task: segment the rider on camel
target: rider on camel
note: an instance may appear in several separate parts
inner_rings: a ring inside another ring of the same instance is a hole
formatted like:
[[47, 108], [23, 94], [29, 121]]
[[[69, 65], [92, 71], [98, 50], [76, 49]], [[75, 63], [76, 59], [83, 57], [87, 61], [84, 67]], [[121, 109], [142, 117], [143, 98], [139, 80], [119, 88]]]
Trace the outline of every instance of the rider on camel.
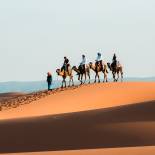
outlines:
[[117, 66], [117, 58], [115, 53], [114, 53], [112, 61], [112, 64], [115, 66]]
[[85, 71], [86, 65], [86, 56], [84, 55], [82, 55], [82, 60], [80, 64], [80, 65]]
[[64, 59], [63, 68], [62, 66], [61, 71], [65, 70], [63, 71], [68, 71], [68, 70], [69, 65], [70, 67], [69, 60], [65, 55]]
[[98, 65], [100, 65], [102, 69], [103, 67], [102, 61], [102, 57], [101, 53], [98, 52], [97, 54], [96, 63], [95, 62], [96, 69]]

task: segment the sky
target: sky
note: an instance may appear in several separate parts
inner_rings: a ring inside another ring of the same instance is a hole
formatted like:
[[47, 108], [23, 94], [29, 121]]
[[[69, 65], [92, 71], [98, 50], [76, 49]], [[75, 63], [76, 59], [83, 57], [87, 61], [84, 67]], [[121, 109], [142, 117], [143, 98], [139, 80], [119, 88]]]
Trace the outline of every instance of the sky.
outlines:
[[68, 57], [72, 66], [80, 63], [82, 54], [86, 54], [88, 62], [94, 62], [98, 50], [103, 54], [103, 61], [110, 62], [114, 53], [116, 53], [119, 61], [123, 66], [125, 77], [151, 77], [155, 76], [155, 11], [155, 0], [0, 0], [0, 81], [32, 81], [45, 80], [47, 71], [52, 71], [55, 80], [57, 77], [55, 71], [58, 68], [62, 66], [64, 56]]

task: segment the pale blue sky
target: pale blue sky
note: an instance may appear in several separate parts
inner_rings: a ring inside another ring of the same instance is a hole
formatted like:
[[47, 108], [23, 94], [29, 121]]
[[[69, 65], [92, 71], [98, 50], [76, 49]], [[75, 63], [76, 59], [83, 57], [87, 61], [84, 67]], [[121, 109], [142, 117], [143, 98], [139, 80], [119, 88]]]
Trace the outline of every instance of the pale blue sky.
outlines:
[[81, 54], [86, 54], [88, 61], [93, 61], [96, 57], [97, 50], [102, 50], [104, 60], [110, 61], [115, 50], [120, 61], [123, 65], [125, 70], [125, 76], [132, 77], [138, 77], [155, 76], [155, 0], [0, 0], [0, 81], [16, 81], [20, 80], [24, 81], [39, 80], [44, 80], [47, 71], [53, 71], [56, 80], [55, 69], [60, 67], [62, 64], [63, 56], [69, 56], [72, 65], [77, 65], [81, 60]]

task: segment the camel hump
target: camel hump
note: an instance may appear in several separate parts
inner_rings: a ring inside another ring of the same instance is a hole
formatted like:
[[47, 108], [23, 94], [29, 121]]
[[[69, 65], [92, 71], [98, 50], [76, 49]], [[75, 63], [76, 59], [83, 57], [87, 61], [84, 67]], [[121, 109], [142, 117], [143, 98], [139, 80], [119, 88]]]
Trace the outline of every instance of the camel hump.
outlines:
[[86, 64], [86, 69], [90, 68], [89, 64]]
[[102, 61], [102, 65], [105, 66], [107, 66], [107, 63], [104, 61]]
[[68, 70], [72, 70], [72, 68], [69, 64], [68, 69]]
[[123, 66], [121, 64], [118, 60], [117, 63], [117, 67], [119, 67], [119, 68]]

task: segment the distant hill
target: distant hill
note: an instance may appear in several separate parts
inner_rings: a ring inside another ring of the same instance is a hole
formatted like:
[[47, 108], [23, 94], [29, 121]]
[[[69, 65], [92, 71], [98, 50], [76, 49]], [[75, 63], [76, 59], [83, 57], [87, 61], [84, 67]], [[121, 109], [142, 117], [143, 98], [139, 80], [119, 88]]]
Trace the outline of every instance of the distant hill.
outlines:
[[150, 77], [142, 78], [132, 77], [130, 78], [125, 78], [124, 81], [137, 81], [135, 82], [139, 81], [150, 82], [155, 82], [155, 77]]
[[[47, 89], [47, 85], [46, 81], [36, 81], [24, 82], [20, 82], [16, 81], [18, 82], [0, 82], [0, 93], [13, 92], [21, 92], [28, 93], [36, 91], [43, 90]], [[136, 81], [136, 82], [139, 81], [150, 82], [155, 81], [155, 77], [150, 77], [148, 78], [125, 78], [124, 81], [133, 81], [131, 82]], [[52, 87], [53, 88], [57, 88], [61, 86], [61, 81], [54, 81]], [[75, 82], [75, 84], [80, 84], [77, 82]], [[95, 80], [91, 80], [92, 83]], [[110, 81], [112, 81], [111, 79]]]
[[[47, 89], [47, 85], [46, 81], [31, 81], [33, 82], [29, 81], [31, 82], [4, 82], [0, 83], [0, 93], [11, 92], [25, 92], [27, 93], [36, 91], [43, 90]], [[60, 86], [61, 84], [61, 82], [59, 81], [54, 81], [52, 87], [52, 88], [56, 88]]]

